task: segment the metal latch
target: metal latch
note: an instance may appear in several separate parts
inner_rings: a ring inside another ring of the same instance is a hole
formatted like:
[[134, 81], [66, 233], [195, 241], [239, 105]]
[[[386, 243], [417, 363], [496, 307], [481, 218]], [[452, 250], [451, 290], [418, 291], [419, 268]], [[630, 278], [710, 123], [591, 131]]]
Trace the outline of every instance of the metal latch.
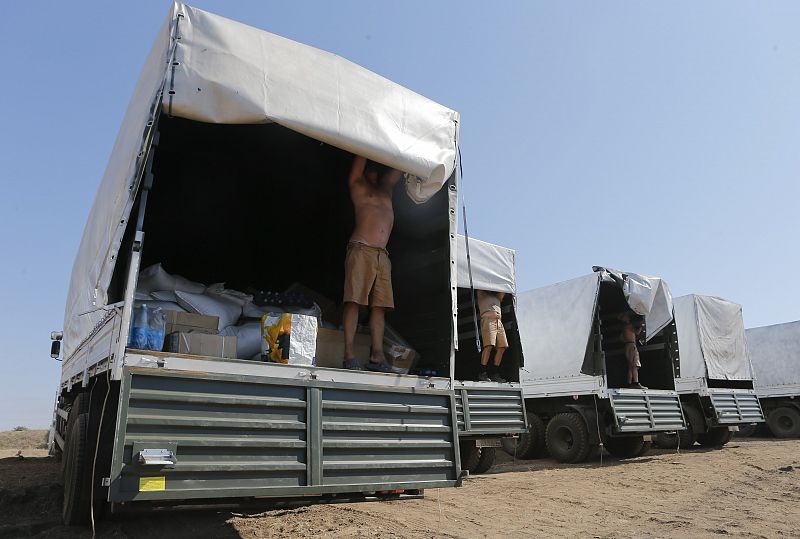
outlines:
[[177, 461], [173, 452], [167, 449], [142, 449], [139, 453], [139, 464], [146, 465], [155, 465], [160, 466], [171, 465], [175, 465]]

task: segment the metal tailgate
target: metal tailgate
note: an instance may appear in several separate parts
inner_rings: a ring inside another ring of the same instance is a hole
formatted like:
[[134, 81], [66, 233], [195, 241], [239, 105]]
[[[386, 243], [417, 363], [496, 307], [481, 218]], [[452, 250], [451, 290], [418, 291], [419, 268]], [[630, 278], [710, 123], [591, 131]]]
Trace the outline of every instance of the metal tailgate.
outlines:
[[[454, 400], [450, 390], [389, 387], [316, 381], [126, 367], [121, 385], [119, 414], [111, 471], [109, 501], [214, 499], [240, 497], [303, 496], [458, 486], [460, 472]], [[146, 449], [174, 455], [175, 463], [141, 464]]]
[[524, 400], [521, 387], [504, 385], [493, 386], [489, 383], [478, 383], [469, 385], [462, 383], [454, 386], [458, 430], [459, 436], [512, 435], [527, 432], [527, 423]]
[[671, 391], [624, 389], [612, 389], [608, 391], [611, 405], [614, 412], [616, 429], [621, 432], [651, 432], [680, 430], [685, 428], [682, 410], [678, 393]]
[[715, 388], [708, 390], [711, 403], [715, 417], [715, 421], [719, 424], [735, 424], [765, 422], [765, 418], [758, 399], [753, 390], [719, 389]]

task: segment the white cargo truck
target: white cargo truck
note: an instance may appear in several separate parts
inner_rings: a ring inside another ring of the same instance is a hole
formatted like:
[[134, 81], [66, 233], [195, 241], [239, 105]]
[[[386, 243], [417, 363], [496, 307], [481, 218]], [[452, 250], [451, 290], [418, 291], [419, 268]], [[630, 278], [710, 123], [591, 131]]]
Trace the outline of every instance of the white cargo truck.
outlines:
[[755, 390], [765, 414], [767, 426], [772, 434], [779, 438], [800, 438], [800, 321], [746, 329], [747, 347], [755, 378]]
[[[519, 397], [519, 372], [525, 363], [516, 320], [516, 275], [515, 250], [459, 235], [457, 250], [458, 320], [457, 324], [459, 347], [456, 353], [456, 379], [460, 381], [455, 389], [459, 426], [460, 449], [462, 468], [473, 474], [486, 473], [495, 462], [495, 452], [502, 442], [526, 430], [524, 403]], [[479, 329], [480, 323], [475, 294], [477, 290], [505, 293], [502, 303], [502, 320], [509, 344], [498, 373], [510, 383], [477, 382], [482, 344]]]
[[733, 432], [742, 427], [764, 422], [764, 416], [753, 388], [753, 374], [747, 355], [741, 305], [715, 296], [690, 294], [673, 299], [681, 362], [680, 376], [675, 380], [687, 426], [686, 430], [673, 433], [659, 433], [655, 442], [662, 448], [691, 448], [696, 442], [703, 446], [721, 446], [729, 441]]
[[[508, 444], [505, 450], [519, 458], [534, 458], [543, 454], [545, 448], [553, 458], [566, 463], [580, 463], [604, 448], [613, 455], [624, 459], [644, 454], [650, 447], [653, 436], [659, 432], [684, 429], [684, 422], [678, 394], [675, 390], [675, 376], [680, 366], [671, 297], [666, 283], [659, 278], [595, 267], [592, 274], [519, 294], [517, 301], [517, 319], [526, 362], [520, 373], [530, 432], [520, 437], [516, 445]], [[642, 366], [639, 372], [640, 381], [647, 389], [629, 388], [627, 376], [628, 369], [621, 332], [624, 325], [617, 316], [631, 310], [644, 317], [644, 328], [639, 349]]]
[[[63, 456], [65, 522], [82, 523], [104, 511], [142, 510], [153, 506], [224, 503], [265, 498], [275, 500], [355, 498], [385, 494], [418, 495], [424, 488], [457, 486], [461, 479], [455, 377], [457, 301], [456, 254], [458, 114], [338, 56], [175, 2], [158, 36], [137, 84], [92, 207], [72, 270], [63, 331], [54, 334], [53, 357], [63, 357], [53, 425], [53, 452]], [[170, 273], [173, 287], [224, 282], [229, 289], [285, 290], [296, 283], [334, 301], [341, 300], [345, 248], [354, 223], [346, 178], [355, 154], [406, 173], [394, 194], [395, 225], [390, 242], [396, 308], [386, 322], [416, 350], [420, 375], [390, 374], [253, 360], [249, 357], [223, 357], [128, 348], [127, 344], [141, 269], [159, 266]], [[468, 417], [470, 404], [462, 399], [460, 413]], [[466, 436], [471, 424], [461, 421]]]

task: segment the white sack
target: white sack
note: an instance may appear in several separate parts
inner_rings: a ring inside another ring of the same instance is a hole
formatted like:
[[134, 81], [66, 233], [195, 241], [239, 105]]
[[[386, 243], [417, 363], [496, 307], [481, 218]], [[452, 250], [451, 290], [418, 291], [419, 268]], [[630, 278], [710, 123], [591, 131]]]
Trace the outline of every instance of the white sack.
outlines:
[[155, 300], [151, 299], [149, 300], [136, 300], [133, 306], [138, 307], [145, 303], [149, 307], [159, 307], [165, 311], [170, 310], [180, 312], [188, 312], [177, 303], [173, 302]]
[[[469, 250], [473, 285], [476, 290], [483, 290], [516, 294], [515, 277], [515, 251], [510, 249], [471, 238], [469, 238]], [[457, 287], [470, 288], [469, 267], [467, 263], [466, 240], [463, 235], [459, 235], [457, 243]]]
[[179, 291], [176, 294], [179, 304], [189, 312], [206, 315], [219, 317], [219, 323], [218, 330], [223, 329], [236, 323], [241, 315], [242, 310], [240, 305], [230, 300], [225, 298]]
[[225, 288], [225, 283], [215, 283], [207, 287], [205, 291], [206, 294], [214, 296], [219, 296], [239, 304], [244, 307], [247, 303], [252, 301], [253, 296], [237, 290]]
[[150, 292], [150, 296], [155, 299], [162, 301], [166, 301], [176, 303], [178, 302], [175, 290], [159, 290], [159, 291]]
[[194, 293], [202, 293], [206, 287], [202, 284], [191, 281], [179, 275], [173, 275], [169, 273], [159, 263], [150, 266], [140, 271], [137, 286], [137, 291], [150, 293], [158, 291], [182, 291]]
[[237, 358], [244, 359], [249, 359], [256, 355], [260, 356], [261, 346], [261, 320], [246, 323], [236, 326], [229, 326], [223, 329], [219, 334], [225, 336], [237, 336]]

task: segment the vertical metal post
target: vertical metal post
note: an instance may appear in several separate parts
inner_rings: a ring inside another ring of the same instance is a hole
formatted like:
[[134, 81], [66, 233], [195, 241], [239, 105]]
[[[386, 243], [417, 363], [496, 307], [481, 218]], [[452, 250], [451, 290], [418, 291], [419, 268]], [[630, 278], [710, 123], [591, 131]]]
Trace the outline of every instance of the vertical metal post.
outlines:
[[319, 486], [323, 484], [322, 461], [323, 457], [322, 436], [323, 425], [322, 422], [322, 397], [320, 388], [310, 387], [307, 391], [307, 412], [306, 416], [307, 434], [306, 438], [307, 450], [307, 486]]

